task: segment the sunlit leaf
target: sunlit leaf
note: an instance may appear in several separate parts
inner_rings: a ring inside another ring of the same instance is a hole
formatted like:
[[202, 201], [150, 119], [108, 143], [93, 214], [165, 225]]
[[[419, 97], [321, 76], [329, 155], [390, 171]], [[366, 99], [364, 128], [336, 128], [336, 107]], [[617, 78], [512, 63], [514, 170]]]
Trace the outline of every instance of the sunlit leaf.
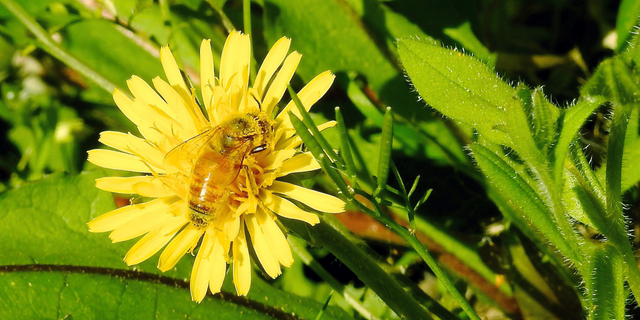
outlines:
[[[163, 274], [156, 268], [157, 256], [134, 268], [125, 266], [122, 258], [133, 242], [111, 244], [106, 234], [90, 234], [86, 225], [90, 219], [114, 208], [112, 195], [94, 188], [95, 180], [102, 174], [94, 172], [77, 175], [56, 175], [0, 195], [0, 206], [4, 207], [0, 215], [0, 280], [6, 290], [0, 290], [0, 317], [5, 319], [24, 318], [62, 318], [68, 314], [85, 319], [96, 319], [145, 316], [154, 317], [196, 317], [205, 319], [236, 318], [241, 314], [252, 319], [276, 317], [292, 313], [305, 318], [313, 318], [323, 308], [323, 304], [276, 290], [254, 274], [251, 292], [247, 298], [239, 298], [231, 293], [206, 298], [201, 305], [191, 301], [188, 283], [183, 279], [189, 279], [193, 257], [184, 258], [173, 270]], [[324, 319], [346, 319], [348, 315], [333, 306], [324, 311]], [[222, 289], [233, 293], [230, 279]]]
[[466, 124], [478, 130], [485, 138], [501, 144], [511, 144], [504, 128], [506, 120], [505, 112], [507, 108], [520, 107], [514, 104], [516, 91], [503, 81], [483, 63], [461, 52], [443, 48], [439, 45], [416, 39], [399, 39], [398, 44], [398, 53], [413, 85], [428, 104], [446, 116]]

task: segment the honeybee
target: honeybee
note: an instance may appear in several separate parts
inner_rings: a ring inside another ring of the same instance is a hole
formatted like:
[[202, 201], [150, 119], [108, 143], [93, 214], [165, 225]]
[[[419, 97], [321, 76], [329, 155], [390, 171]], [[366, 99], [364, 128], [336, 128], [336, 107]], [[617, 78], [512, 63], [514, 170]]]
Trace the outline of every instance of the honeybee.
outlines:
[[217, 216], [228, 202], [229, 197], [233, 194], [230, 187], [242, 169], [244, 159], [249, 155], [264, 151], [268, 148], [269, 142], [273, 140], [273, 124], [265, 113], [256, 108], [229, 115], [223, 122], [184, 142], [176, 147], [165, 156], [165, 163], [176, 160], [195, 159], [190, 173], [187, 190], [187, 200], [189, 208], [189, 219], [194, 226], [205, 227], [215, 220]]

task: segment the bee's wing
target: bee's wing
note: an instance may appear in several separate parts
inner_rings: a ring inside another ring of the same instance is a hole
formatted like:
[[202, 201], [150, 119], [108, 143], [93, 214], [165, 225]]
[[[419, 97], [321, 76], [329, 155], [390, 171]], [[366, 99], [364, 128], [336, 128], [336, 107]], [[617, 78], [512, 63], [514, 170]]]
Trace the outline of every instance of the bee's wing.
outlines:
[[193, 167], [198, 158], [200, 151], [214, 136], [218, 130], [218, 128], [211, 128], [187, 140], [175, 147], [165, 155], [163, 162], [167, 174], [178, 173], [190, 174]]

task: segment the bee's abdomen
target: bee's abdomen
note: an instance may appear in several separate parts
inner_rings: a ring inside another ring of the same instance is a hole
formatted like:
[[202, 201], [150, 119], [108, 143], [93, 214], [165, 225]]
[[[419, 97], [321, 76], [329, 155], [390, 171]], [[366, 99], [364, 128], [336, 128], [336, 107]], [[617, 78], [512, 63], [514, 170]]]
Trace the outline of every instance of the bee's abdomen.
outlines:
[[229, 193], [225, 187], [220, 188], [211, 176], [216, 172], [207, 172], [204, 174], [197, 174], [193, 173], [190, 179], [188, 193], [188, 203], [190, 211], [189, 216], [190, 221], [196, 226], [201, 227], [205, 227], [216, 218], [222, 207], [228, 201]]

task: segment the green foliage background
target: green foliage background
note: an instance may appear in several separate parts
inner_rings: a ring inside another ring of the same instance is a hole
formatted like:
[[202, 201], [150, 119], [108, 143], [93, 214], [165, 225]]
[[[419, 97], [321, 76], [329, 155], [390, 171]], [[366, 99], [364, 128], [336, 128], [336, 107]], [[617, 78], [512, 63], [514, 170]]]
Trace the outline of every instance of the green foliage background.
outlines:
[[[382, 205], [383, 213], [412, 224], [406, 239], [415, 232], [480, 317], [487, 319], [612, 319], [632, 315], [638, 307], [631, 293], [640, 290], [640, 276], [634, 256], [637, 242], [628, 236], [637, 231], [640, 140], [638, 107], [640, 44], [634, 35], [640, 10], [640, 0], [530, 1], [519, 0], [485, 1], [350, 0], [310, 1], [263, 0], [250, 3], [254, 57], [260, 62], [272, 44], [283, 35], [292, 38], [292, 48], [304, 55], [291, 86], [297, 89], [325, 69], [337, 74], [336, 84], [313, 110], [312, 121], [333, 119], [338, 105], [350, 144], [336, 127], [323, 133], [342, 159], [350, 148], [356, 163], [339, 172], [358, 190], [371, 195], [388, 174], [388, 186], [382, 185], [371, 200]], [[299, 260], [277, 280], [265, 280], [257, 267], [249, 297], [237, 298], [229, 281], [221, 294], [207, 297], [201, 305], [190, 301], [187, 280], [194, 257], [185, 257], [172, 272], [159, 273], [155, 257], [137, 267], [127, 267], [121, 260], [132, 243], [111, 244], [105, 234], [89, 234], [85, 222], [116, 207], [111, 196], [92, 187], [97, 176], [124, 174], [104, 171], [86, 162], [86, 151], [98, 147], [98, 132], [111, 130], [136, 133], [138, 129], [116, 109], [109, 92], [116, 87], [126, 89], [126, 80], [135, 74], [146, 81], [163, 74], [157, 50], [168, 43], [186, 75], [197, 81], [200, 41], [212, 38], [215, 66], [229, 29], [243, 29], [243, 2], [218, 0], [0, 0], [0, 318], [6, 319], [207, 318], [344, 318], [418, 318], [421, 311], [406, 311], [419, 304], [441, 319], [475, 317], [463, 310], [446, 284], [436, 281], [419, 248], [398, 241], [363, 218], [346, 223], [358, 237], [329, 215], [316, 230], [287, 222]], [[303, 183], [338, 194], [336, 175], [317, 174]], [[384, 281], [410, 293], [410, 297], [385, 298]], [[384, 164], [384, 146], [392, 143], [391, 158], [403, 183]], [[387, 139], [390, 114], [384, 119], [387, 105], [393, 112], [393, 140]], [[376, 285], [369, 276], [377, 267], [386, 273]], [[429, 199], [413, 213], [412, 209], [431, 188]], [[16, 5], [24, 10], [23, 17], [9, 8]], [[33, 25], [43, 27], [43, 34], [34, 33]], [[347, 208], [359, 211], [355, 199]]]

